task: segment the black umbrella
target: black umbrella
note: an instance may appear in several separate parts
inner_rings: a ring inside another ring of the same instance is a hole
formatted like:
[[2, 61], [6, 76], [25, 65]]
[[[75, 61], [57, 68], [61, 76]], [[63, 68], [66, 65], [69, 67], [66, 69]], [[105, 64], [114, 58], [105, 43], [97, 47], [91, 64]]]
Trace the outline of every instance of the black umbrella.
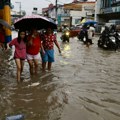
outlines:
[[37, 15], [33, 15], [29, 16], [25, 16], [16, 20], [14, 24], [15, 28], [15, 29], [19, 29], [30, 30], [33, 28], [35, 28], [39, 30], [40, 29], [45, 29], [49, 27], [53, 29], [57, 29], [57, 25], [56, 24], [52, 22], [48, 19], [45, 17]]
[[4, 26], [9, 29], [11, 29], [11, 27], [7, 22], [2, 19], [0, 19], [0, 24]]

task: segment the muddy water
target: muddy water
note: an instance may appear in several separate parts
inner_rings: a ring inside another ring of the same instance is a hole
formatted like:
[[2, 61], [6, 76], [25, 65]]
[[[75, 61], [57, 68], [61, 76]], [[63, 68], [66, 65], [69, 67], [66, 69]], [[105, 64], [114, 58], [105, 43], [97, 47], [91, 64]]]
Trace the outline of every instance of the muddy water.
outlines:
[[97, 36], [94, 40], [94, 44], [89, 48], [87, 48], [79, 41], [75, 38], [71, 39], [69, 44], [64, 44], [59, 41], [62, 49], [62, 55], [59, 55], [57, 49], [55, 49], [56, 61], [53, 65], [52, 71], [44, 73], [41, 72], [41, 60], [39, 67], [39, 74], [35, 76], [30, 77], [29, 72], [29, 68], [27, 62], [25, 62], [25, 66], [24, 71], [22, 76], [24, 80], [21, 84], [17, 84], [16, 79], [16, 67], [14, 61], [6, 62], [11, 56], [12, 52], [11, 51], [7, 54], [0, 52], [0, 63], [1, 61], [0, 68], [0, 120], [4, 119], [6, 116], [10, 115], [21, 114], [21, 113], [25, 115], [25, 120], [120, 120], [120, 62], [119, 58], [120, 52], [109, 51], [105, 51], [98, 48], [96, 44]]

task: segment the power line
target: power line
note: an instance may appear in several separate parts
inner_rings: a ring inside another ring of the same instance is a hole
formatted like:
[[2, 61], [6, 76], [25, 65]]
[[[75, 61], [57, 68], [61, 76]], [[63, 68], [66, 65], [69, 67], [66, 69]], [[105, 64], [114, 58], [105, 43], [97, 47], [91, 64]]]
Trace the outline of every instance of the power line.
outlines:
[[[44, 0], [50, 3], [54, 3], [53, 2], [49, 0]], [[66, 4], [64, 2], [58, 1], [58, 3]]]
[[51, 3], [53, 2], [49, 0], [48, 0], [44, 0]]

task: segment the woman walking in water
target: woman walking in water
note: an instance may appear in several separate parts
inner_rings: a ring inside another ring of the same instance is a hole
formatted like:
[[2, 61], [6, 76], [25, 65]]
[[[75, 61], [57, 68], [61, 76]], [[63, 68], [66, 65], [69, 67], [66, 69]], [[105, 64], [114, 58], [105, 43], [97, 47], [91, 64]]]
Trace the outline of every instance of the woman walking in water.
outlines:
[[23, 70], [24, 64], [24, 62], [26, 58], [26, 32], [24, 30], [20, 30], [18, 33], [18, 37], [14, 39], [10, 42], [7, 44], [7, 48], [8, 50], [9, 46], [15, 46], [15, 48], [14, 57], [17, 68], [17, 81], [20, 82], [21, 80], [21, 74]]
[[29, 64], [30, 70], [30, 74], [33, 75], [35, 73], [36, 74], [38, 70], [38, 63], [40, 59], [40, 51], [42, 47], [41, 40], [39, 34], [36, 29], [32, 29], [31, 33], [32, 34], [28, 35], [27, 42], [27, 59]]

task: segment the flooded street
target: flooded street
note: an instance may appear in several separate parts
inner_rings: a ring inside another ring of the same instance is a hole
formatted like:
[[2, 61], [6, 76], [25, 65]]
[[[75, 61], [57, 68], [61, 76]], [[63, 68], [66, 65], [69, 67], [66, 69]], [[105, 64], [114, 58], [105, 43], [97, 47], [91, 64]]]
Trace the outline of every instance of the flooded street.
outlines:
[[[53, 64], [51, 72], [41, 73], [41, 60], [39, 67], [39, 74], [35, 76], [30, 77], [29, 72], [29, 68], [26, 60], [25, 65], [24, 71], [22, 76], [24, 80], [21, 84], [17, 84], [16, 79], [16, 68], [14, 60], [11, 60], [10, 62], [6, 61], [11, 58], [12, 51], [10, 51], [7, 53], [0, 51], [0, 63], [1, 61], [0, 68], [0, 120], [4, 120], [5, 117], [10, 115], [23, 114], [25, 115], [25, 120], [120, 120], [120, 52], [111, 51], [107, 51], [97, 48], [97, 37], [93, 40], [94, 44], [88, 48], [75, 38], [71, 38], [69, 43], [63, 43], [59, 40], [60, 34], [58, 34], [58, 38], [62, 51], [62, 55], [59, 55], [55, 45], [55, 52], [56, 56], [55, 57], [56, 61]], [[17, 33], [13, 33], [15, 38], [16, 34]]]

